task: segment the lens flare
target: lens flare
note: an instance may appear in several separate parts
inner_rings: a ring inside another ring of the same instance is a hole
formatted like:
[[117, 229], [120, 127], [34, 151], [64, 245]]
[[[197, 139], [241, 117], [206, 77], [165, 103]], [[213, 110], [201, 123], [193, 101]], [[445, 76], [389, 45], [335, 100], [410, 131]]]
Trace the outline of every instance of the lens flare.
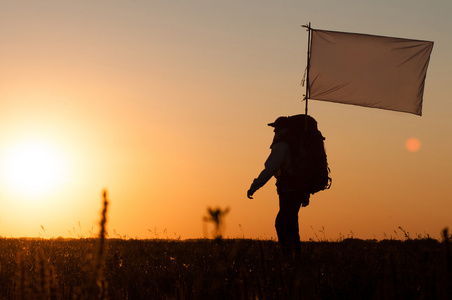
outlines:
[[416, 152], [420, 149], [421, 145], [421, 143], [418, 139], [413, 137], [413, 138], [408, 139], [405, 144], [406, 149], [411, 152]]

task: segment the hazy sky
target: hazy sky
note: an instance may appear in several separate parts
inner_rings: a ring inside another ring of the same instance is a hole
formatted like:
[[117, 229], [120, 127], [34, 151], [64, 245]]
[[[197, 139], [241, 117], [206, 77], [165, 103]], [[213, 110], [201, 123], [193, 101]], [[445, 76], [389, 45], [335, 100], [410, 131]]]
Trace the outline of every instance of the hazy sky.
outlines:
[[[111, 236], [189, 238], [204, 237], [203, 218], [207, 207], [230, 207], [225, 235], [230, 237], [275, 238], [274, 219], [278, 210], [278, 202], [273, 179], [250, 200], [246, 198], [246, 192], [254, 178], [259, 174], [268, 155], [273, 132], [266, 124], [280, 116], [304, 113], [302, 78], [306, 64], [307, 32], [301, 25], [311, 22], [314, 28], [435, 41], [427, 75], [422, 116], [318, 101], [309, 101], [309, 113], [316, 118], [324, 136], [333, 179], [332, 189], [312, 196], [311, 205], [300, 210], [300, 227], [302, 240], [353, 236], [359, 238], [404, 237], [399, 225], [414, 237], [419, 234], [437, 237], [444, 226], [452, 227], [450, 186], [452, 181], [452, 125], [450, 95], [452, 60], [451, 55], [452, 1], [241, 1], [170, 1], [132, 0], [94, 1], [44, 0], [14, 1], [0, 0], [0, 236], [89, 236], [91, 231], [97, 232], [102, 190], [107, 188], [111, 202], [107, 227]], [[411, 137], [420, 140], [419, 151], [409, 151], [405, 144]]]

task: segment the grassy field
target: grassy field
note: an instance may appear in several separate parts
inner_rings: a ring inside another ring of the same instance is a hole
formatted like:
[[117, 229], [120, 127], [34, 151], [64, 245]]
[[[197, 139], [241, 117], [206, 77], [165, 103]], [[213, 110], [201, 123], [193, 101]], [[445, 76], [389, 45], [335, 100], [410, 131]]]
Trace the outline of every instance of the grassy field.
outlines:
[[104, 239], [101, 244], [99, 239], [22, 239], [0, 238], [0, 299], [94, 299], [100, 298], [119, 299], [451, 299], [451, 255], [447, 240], [441, 242], [431, 239], [367, 241], [356, 239], [347, 239], [336, 242], [302, 242], [302, 258], [295, 261], [282, 258], [277, 243], [273, 241], [238, 239], [208, 240], [138, 240]]

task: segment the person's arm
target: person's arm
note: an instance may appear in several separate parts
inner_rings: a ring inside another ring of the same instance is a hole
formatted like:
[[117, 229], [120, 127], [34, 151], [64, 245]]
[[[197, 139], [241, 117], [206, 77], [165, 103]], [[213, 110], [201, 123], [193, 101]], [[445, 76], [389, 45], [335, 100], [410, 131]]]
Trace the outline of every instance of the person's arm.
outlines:
[[268, 181], [276, 172], [282, 165], [289, 147], [287, 143], [283, 142], [279, 142], [272, 146], [272, 150], [264, 165], [265, 167], [263, 171], [259, 175], [253, 182], [247, 194], [248, 198], [252, 199], [252, 195], [260, 188], [265, 185]]

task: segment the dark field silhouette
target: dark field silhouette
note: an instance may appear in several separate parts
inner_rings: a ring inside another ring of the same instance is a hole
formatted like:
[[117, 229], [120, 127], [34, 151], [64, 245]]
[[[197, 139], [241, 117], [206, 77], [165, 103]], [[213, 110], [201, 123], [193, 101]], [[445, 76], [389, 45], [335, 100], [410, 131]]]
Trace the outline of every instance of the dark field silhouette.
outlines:
[[[98, 255], [99, 239], [22, 239], [0, 238], [0, 299], [75, 299], [89, 298], [130, 299], [451, 299], [451, 255], [447, 238], [443, 243], [429, 238], [399, 240], [367, 241], [356, 239], [346, 239], [338, 242], [314, 241], [301, 243], [301, 256], [299, 260], [288, 260], [279, 254], [281, 250], [276, 241], [243, 239], [191, 240], [138, 240], [104, 239], [103, 256]], [[97, 273], [93, 288], [93, 272]]]

